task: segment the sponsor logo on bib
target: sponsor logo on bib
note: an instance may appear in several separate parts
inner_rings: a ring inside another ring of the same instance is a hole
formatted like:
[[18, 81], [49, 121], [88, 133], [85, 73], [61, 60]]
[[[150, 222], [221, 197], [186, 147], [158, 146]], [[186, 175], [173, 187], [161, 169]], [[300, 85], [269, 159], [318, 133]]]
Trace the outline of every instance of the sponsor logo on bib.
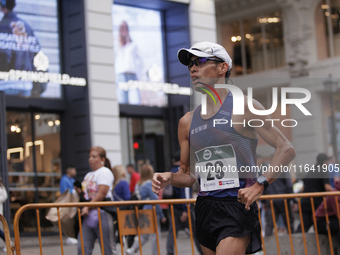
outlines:
[[203, 154], [203, 158], [206, 160], [209, 160], [211, 158], [212, 154], [210, 150], [205, 150]]

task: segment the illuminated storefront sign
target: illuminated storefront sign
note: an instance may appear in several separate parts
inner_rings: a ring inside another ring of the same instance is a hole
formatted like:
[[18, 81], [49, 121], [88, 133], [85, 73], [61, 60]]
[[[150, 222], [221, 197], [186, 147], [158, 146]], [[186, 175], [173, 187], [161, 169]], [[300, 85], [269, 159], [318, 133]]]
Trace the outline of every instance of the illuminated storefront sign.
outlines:
[[49, 82], [63, 84], [61, 85], [66, 85], [85, 86], [86, 84], [86, 79], [84, 78], [75, 77], [71, 77], [67, 74], [38, 72], [15, 70], [14, 71], [13, 69], [8, 72], [0, 72], [0, 80], [7, 81], [25, 81], [32, 82], [45, 83]]
[[122, 90], [127, 91], [137, 89], [140, 91], [159, 92], [163, 92], [167, 94], [172, 94], [185, 95], [190, 96], [192, 93], [192, 89], [189, 87], [181, 87], [177, 84], [165, 83], [150, 82], [136, 81], [131, 80], [127, 82], [119, 82], [118, 84], [118, 88]]

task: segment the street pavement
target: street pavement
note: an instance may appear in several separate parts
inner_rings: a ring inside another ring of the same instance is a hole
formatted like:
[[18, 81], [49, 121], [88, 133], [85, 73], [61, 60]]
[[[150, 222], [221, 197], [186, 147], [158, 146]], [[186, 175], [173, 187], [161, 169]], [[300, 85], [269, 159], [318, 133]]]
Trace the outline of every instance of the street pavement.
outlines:
[[[60, 242], [58, 234], [55, 236], [42, 236], [42, 254], [49, 255], [57, 255], [62, 254]], [[21, 255], [36, 255], [40, 254], [39, 241], [38, 237], [21, 237], [20, 239]], [[177, 237], [178, 253], [180, 255], [189, 255], [193, 254], [191, 248], [191, 244], [190, 239], [184, 231], [179, 231], [178, 238]], [[77, 245], [67, 244], [65, 243], [66, 237], [63, 237], [63, 254], [67, 255], [70, 254], [77, 254]], [[167, 231], [161, 232], [161, 237], [160, 244], [161, 254], [166, 254], [166, 245]], [[151, 255], [151, 249], [150, 242], [148, 242], [142, 247], [142, 254]], [[97, 240], [94, 248], [93, 255], [101, 255], [100, 245]], [[121, 255], [121, 248], [119, 244], [117, 244], [117, 254]], [[6, 254], [1, 248], [0, 250], [0, 254]], [[199, 254], [197, 250], [194, 246], [195, 254]], [[137, 252], [136, 251], [136, 255], [141, 253]], [[11, 240], [15, 240], [12, 237]]]

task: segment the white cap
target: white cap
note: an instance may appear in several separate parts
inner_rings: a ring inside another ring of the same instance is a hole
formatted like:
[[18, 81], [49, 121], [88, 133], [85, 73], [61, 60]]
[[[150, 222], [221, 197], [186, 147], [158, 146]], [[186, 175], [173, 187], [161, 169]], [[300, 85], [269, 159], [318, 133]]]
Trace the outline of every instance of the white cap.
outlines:
[[199, 57], [216, 57], [222, 60], [228, 64], [229, 68], [229, 71], [232, 67], [232, 60], [227, 52], [224, 47], [218, 44], [209, 42], [200, 42], [195, 44], [189, 49], [187, 49], [183, 48], [178, 51], [178, 58], [180, 62], [184, 65], [188, 65], [190, 62], [192, 55]]

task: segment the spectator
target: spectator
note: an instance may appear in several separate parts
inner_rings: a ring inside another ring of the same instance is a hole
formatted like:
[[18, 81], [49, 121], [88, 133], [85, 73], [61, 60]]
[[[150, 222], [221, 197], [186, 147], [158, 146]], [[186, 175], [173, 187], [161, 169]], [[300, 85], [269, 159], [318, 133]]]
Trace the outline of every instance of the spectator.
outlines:
[[[125, 180], [126, 176], [126, 171], [123, 165], [117, 165], [112, 168], [112, 169], [114, 177], [114, 184], [113, 195], [114, 201], [122, 201], [129, 200], [131, 196], [131, 193], [129, 189], [129, 185], [127, 181]], [[115, 221], [115, 237], [118, 243], [119, 241], [120, 243], [118, 232], [118, 221]], [[129, 241], [131, 246], [133, 242], [134, 235], [132, 235], [130, 240]], [[121, 210], [124, 207], [120, 207]]]
[[[3, 215], [3, 204], [7, 199], [8, 197], [6, 189], [4, 185], [1, 176], [0, 179], [0, 214]], [[5, 238], [4, 233], [0, 228], [0, 237], [4, 242], [5, 244]], [[5, 252], [7, 252], [6, 245], [3, 250]]]
[[[106, 151], [101, 147], [92, 147], [89, 151], [89, 164], [92, 170], [92, 171], [86, 174], [82, 183], [83, 190], [85, 199], [90, 200], [90, 202], [109, 200], [113, 200], [112, 193], [114, 178], [111, 169], [110, 161], [106, 158]], [[97, 208], [91, 208], [86, 206], [81, 209], [81, 216], [86, 217], [82, 223], [82, 228], [84, 251], [84, 255], [91, 255], [97, 238], [100, 242], [100, 235], [98, 221], [98, 213]], [[113, 219], [111, 214], [101, 209], [102, 235], [103, 234], [104, 251], [101, 251], [106, 255], [116, 255], [117, 253], [114, 232]], [[80, 234], [78, 234], [78, 255], [83, 255], [80, 239]]]
[[333, 155], [330, 159], [329, 166], [329, 171], [330, 183], [334, 190], [335, 188], [334, 180], [337, 178], [340, 178], [339, 167], [338, 163], [337, 165], [336, 163], [335, 158]]
[[[330, 196], [326, 198], [327, 212], [329, 218], [329, 222], [327, 223], [326, 219], [326, 215], [324, 206], [324, 202], [322, 202], [318, 208], [316, 210], [315, 214], [317, 222], [317, 229], [319, 234], [323, 234], [327, 235], [328, 233], [327, 227], [328, 228], [329, 227], [332, 235], [338, 235], [338, 239], [340, 243], [340, 241], [339, 220], [337, 210], [338, 210], [336, 204], [336, 198], [338, 201], [338, 205], [340, 205], [340, 196]], [[336, 178], [334, 181], [335, 189], [340, 192], [340, 179]]]
[[114, 181], [113, 197], [115, 201], [119, 201], [128, 200], [130, 199], [131, 193], [129, 189], [129, 185], [127, 181], [125, 180], [126, 176], [126, 171], [124, 167], [125, 166], [119, 165], [115, 166], [112, 169], [114, 175], [115, 183]]
[[[158, 199], [157, 195], [152, 191], [151, 181], [153, 176], [154, 171], [153, 167], [149, 164], [144, 164], [141, 169], [141, 177], [135, 188], [137, 192], [139, 192], [142, 200], [148, 200], [146, 199], [154, 200]], [[151, 244], [152, 248], [152, 255], [158, 255], [156, 232], [152, 234], [141, 234], [141, 244], [143, 245], [150, 239]], [[156, 204], [156, 210], [158, 221], [158, 227], [157, 231], [160, 238], [160, 228], [159, 219], [162, 223], [166, 223], [166, 219], [164, 215], [160, 206]], [[126, 253], [129, 255], [133, 255], [139, 248], [139, 241], [135, 240], [131, 248], [127, 249]], [[152, 205], [144, 205], [142, 209], [152, 209]]]
[[[317, 178], [316, 174], [312, 171], [309, 171], [303, 180], [304, 186], [301, 192], [317, 192], [332, 191], [333, 189], [330, 183], [330, 179], [327, 173], [323, 173], [323, 178]], [[313, 224], [312, 215], [312, 209], [311, 205], [310, 198], [302, 198], [301, 201], [302, 212], [304, 229], [306, 233]], [[325, 153], [320, 153], [317, 157], [317, 162], [314, 169], [322, 169], [322, 165], [327, 164], [328, 166], [330, 158]], [[322, 197], [313, 197], [314, 205], [314, 209], [318, 208], [322, 201]], [[302, 232], [301, 223], [297, 228], [296, 232]]]
[[85, 199], [84, 192], [83, 193], [81, 182], [77, 181], [75, 181], [74, 184], [74, 188], [79, 197], [79, 202], [89, 202], [90, 200]]
[[[78, 194], [79, 198], [79, 202], [88, 202], [91, 200], [85, 199], [83, 190], [82, 189], [81, 182], [77, 181], [75, 181], [74, 184], [74, 189], [77, 194]], [[75, 232], [75, 236], [78, 236], [79, 230], [79, 223], [78, 210], [74, 218], [75, 222], [75, 227], [74, 225]], [[82, 215], [81, 220], [83, 223], [84, 218]]]
[[[173, 204], [174, 212], [174, 216], [176, 233], [176, 237], [180, 229], [184, 229], [189, 227], [188, 217], [187, 204]], [[173, 193], [173, 199], [187, 199], [192, 198], [192, 188], [179, 188], [174, 186], [172, 187]], [[167, 255], [174, 255], [174, 238], [173, 231], [171, 213], [169, 216], [169, 230], [167, 238]], [[179, 170], [180, 162], [180, 152], [177, 152], [173, 157], [173, 162], [171, 172], [175, 173]], [[203, 253], [200, 246], [196, 238], [195, 229], [195, 225], [196, 224], [192, 224], [192, 232], [196, 247], [200, 254], [204, 254]], [[191, 221], [194, 223], [195, 221], [195, 217], [193, 209], [190, 210], [191, 216]]]
[[[67, 190], [69, 190], [70, 193], [73, 193], [74, 189], [74, 182], [75, 182], [74, 178], [76, 175], [77, 174], [76, 169], [74, 166], [69, 166], [66, 170], [66, 174], [63, 175], [60, 181], [60, 193], [62, 194]], [[65, 242], [67, 243], [65, 244], [77, 244], [78, 242], [79, 241], [75, 238], [69, 237], [68, 236]]]
[[[275, 180], [268, 188], [265, 192], [264, 195], [275, 194], [282, 194], [293, 193], [292, 184], [289, 172], [283, 172], [280, 177]], [[280, 214], [281, 215], [285, 226], [288, 228], [284, 201], [283, 199], [274, 199], [273, 204], [276, 222], [278, 222]], [[269, 236], [272, 235], [273, 229], [273, 220], [271, 206], [269, 200], [267, 200], [265, 206], [266, 204], [265, 220], [266, 224], [265, 229], [265, 236]], [[290, 201], [294, 202], [294, 211], [298, 210], [297, 209], [297, 202], [294, 198], [293, 200], [288, 200], [287, 207], [288, 205], [289, 221], [292, 234], [294, 231], [294, 221], [293, 212]]]
[[131, 194], [134, 192], [135, 188], [135, 187], [137, 183], [140, 179], [140, 176], [138, 172], [136, 172], [133, 164], [128, 164], [127, 167], [127, 171], [130, 175], [130, 188], [129, 186]]
[[66, 170], [66, 174], [63, 175], [60, 181], [60, 192], [61, 194], [65, 192], [68, 188], [69, 190], [69, 192], [72, 193], [74, 189], [74, 182], [75, 182], [74, 178], [76, 175], [77, 174], [76, 169], [74, 166], [69, 166]]

